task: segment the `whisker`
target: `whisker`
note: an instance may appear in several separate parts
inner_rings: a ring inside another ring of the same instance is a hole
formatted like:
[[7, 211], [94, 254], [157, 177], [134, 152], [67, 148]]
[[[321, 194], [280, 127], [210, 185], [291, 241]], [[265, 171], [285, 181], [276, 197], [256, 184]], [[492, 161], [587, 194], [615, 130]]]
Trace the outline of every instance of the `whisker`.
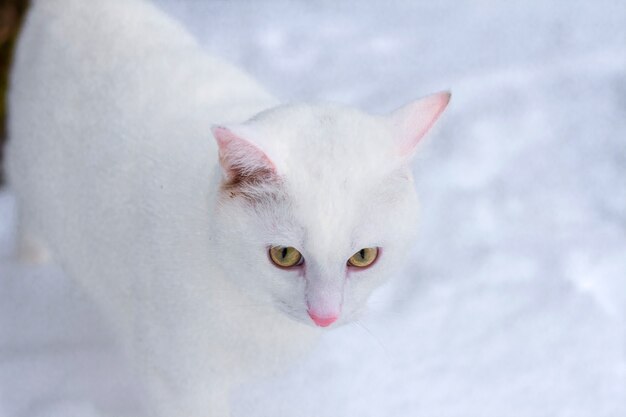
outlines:
[[389, 350], [384, 344], [380, 338], [378, 337], [369, 329], [362, 323], [358, 320], [353, 321], [353, 325], [354, 324], [359, 328], [360, 328], [374, 340], [382, 350], [388, 360], [391, 360], [391, 355]]

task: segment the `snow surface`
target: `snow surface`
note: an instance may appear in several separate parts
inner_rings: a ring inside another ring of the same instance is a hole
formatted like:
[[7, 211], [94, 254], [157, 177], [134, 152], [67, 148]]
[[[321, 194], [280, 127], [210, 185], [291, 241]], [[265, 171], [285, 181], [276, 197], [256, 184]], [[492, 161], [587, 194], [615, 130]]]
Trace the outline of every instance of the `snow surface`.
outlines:
[[[421, 234], [406, 273], [376, 295], [368, 318], [359, 323], [328, 332], [313, 355], [284, 375], [246, 385], [233, 395], [234, 416], [436, 416], [626, 416], [626, 6], [621, 1], [534, 1], [340, 2], [177, 2], [158, 0], [159, 5], [187, 25], [207, 49], [241, 65], [285, 100], [332, 100], [357, 105], [372, 111], [387, 111], [426, 93], [449, 88], [453, 93], [451, 106], [415, 163], [417, 186], [423, 202]], [[0, 192], [0, 417], [92, 417], [99, 407], [116, 416], [135, 411], [134, 384], [97, 311], [56, 266], [21, 265], [11, 259], [15, 221], [14, 201], [7, 190]]]

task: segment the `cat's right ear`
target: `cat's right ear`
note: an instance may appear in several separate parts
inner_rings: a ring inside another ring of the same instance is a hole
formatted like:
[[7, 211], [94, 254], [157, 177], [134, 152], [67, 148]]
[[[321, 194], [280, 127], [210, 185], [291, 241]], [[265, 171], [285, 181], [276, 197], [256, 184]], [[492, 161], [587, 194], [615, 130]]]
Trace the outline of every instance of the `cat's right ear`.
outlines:
[[211, 130], [218, 146], [219, 162], [222, 168], [225, 183], [234, 186], [241, 186], [252, 183], [257, 183], [269, 180], [277, 177], [275, 165], [265, 153], [255, 145], [240, 136], [227, 127], [221, 126], [213, 126]]

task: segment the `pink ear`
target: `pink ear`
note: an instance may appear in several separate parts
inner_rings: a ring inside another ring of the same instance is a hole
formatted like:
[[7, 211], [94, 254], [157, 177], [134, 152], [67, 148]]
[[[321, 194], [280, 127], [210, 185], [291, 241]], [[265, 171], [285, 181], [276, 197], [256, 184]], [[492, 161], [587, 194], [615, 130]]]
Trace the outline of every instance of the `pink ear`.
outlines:
[[213, 126], [212, 131], [217, 143], [219, 155], [219, 161], [224, 173], [226, 181], [235, 184], [254, 181], [255, 182], [276, 174], [276, 169], [274, 165], [264, 152], [254, 145], [246, 140], [238, 136], [226, 127], [218, 126]]
[[451, 96], [450, 92], [440, 92], [426, 97], [410, 103], [395, 111], [391, 114], [392, 122], [396, 130], [396, 134], [400, 136], [400, 145], [399, 152], [403, 157], [412, 156], [418, 143], [432, 127], [448, 104]]

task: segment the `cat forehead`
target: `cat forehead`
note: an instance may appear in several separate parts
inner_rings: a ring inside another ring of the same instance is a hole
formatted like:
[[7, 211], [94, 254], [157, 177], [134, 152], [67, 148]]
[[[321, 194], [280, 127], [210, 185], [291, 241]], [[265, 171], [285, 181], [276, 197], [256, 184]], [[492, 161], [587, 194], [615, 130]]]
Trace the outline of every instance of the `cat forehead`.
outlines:
[[[294, 239], [304, 239], [308, 250], [321, 254], [334, 248], [345, 249], [353, 245], [364, 244], [363, 240], [369, 240], [381, 226], [376, 213], [388, 213], [393, 210], [388, 204], [403, 195], [410, 186], [408, 181], [395, 173], [398, 169], [398, 161], [393, 154], [393, 139], [391, 130], [384, 117], [369, 115], [358, 110], [334, 105], [318, 105], [302, 104], [276, 108], [260, 114], [247, 123], [233, 128], [235, 134], [247, 139], [263, 151], [272, 164], [281, 180], [278, 184], [287, 203], [278, 211], [269, 207], [273, 224], [282, 224], [289, 229], [284, 231]], [[293, 219], [286, 223], [274, 218], [276, 216]]]
[[402, 210], [412, 190], [410, 183], [397, 177], [390, 177], [378, 183], [362, 184], [360, 187], [349, 181], [339, 181], [331, 177], [324, 178], [311, 178], [305, 182], [295, 182], [286, 177], [284, 185], [289, 203], [284, 214], [292, 220], [287, 223], [286, 236], [291, 236], [293, 242], [300, 242], [308, 255], [314, 255], [320, 260], [329, 260], [346, 256], [362, 247], [383, 246], [389, 241], [392, 228], [389, 223], [397, 222], [397, 218], [403, 218]]
[[264, 150], [283, 175], [298, 177], [301, 172], [309, 177], [316, 177], [322, 180], [328, 173], [347, 181], [356, 176], [368, 176], [372, 171], [385, 165], [386, 158], [390, 159], [391, 142], [390, 133], [383, 117], [366, 114], [356, 109], [333, 104], [329, 105], [299, 104], [279, 107], [259, 115], [243, 126], [247, 136]]
[[258, 114], [250, 120], [247, 124], [251, 124], [259, 128], [272, 130], [276, 132], [283, 130], [337, 127], [348, 124], [361, 123], [367, 123], [367, 121], [377, 117], [366, 113], [356, 108], [333, 103], [297, 103], [279, 106], [272, 108]]

